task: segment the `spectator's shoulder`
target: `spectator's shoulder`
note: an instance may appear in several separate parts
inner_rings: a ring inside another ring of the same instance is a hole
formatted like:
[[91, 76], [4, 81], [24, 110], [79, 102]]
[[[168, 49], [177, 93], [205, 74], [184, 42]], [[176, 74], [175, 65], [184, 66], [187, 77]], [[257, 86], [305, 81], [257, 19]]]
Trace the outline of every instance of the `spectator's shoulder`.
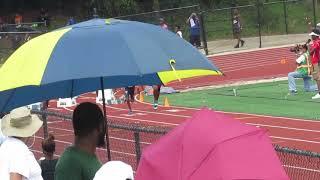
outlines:
[[59, 167], [63, 168], [64, 166], [68, 166], [72, 164], [77, 164], [77, 159], [75, 153], [75, 152], [72, 147], [69, 147], [65, 149], [65, 150], [59, 159], [57, 164], [57, 168]]
[[59, 159], [56, 165], [55, 174], [55, 180], [60, 180], [71, 179], [69, 180], [77, 179], [81, 179], [81, 167], [79, 164], [79, 162], [74, 153], [75, 153], [72, 149], [71, 147], [70, 147], [66, 149]]

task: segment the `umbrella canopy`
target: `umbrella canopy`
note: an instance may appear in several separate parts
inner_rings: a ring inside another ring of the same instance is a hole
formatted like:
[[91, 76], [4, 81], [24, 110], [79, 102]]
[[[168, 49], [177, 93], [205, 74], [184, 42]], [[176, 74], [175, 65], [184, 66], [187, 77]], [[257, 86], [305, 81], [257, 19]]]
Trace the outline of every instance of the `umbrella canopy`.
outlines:
[[289, 180], [265, 131], [255, 127], [244, 124], [231, 118], [207, 109], [203, 109], [195, 114], [193, 117], [167, 134], [154, 144], [146, 148], [143, 153], [137, 172], [136, 179], [139, 180], [200, 180], [233, 180], [237, 179], [272, 180]]
[[54, 98], [72, 97], [83, 93], [100, 89], [102, 79], [104, 88], [113, 88], [137, 85], [143, 85], [166, 84], [174, 80], [205, 75], [221, 75], [219, 71], [206, 57], [184, 40], [180, 38], [173, 33], [162, 29], [158, 26], [137, 22], [112, 19], [95, 19], [59, 29], [45, 34], [35, 38], [20, 47], [17, 51], [12, 54], [6, 62], [0, 69], [0, 112], [8, 111], [16, 107]]

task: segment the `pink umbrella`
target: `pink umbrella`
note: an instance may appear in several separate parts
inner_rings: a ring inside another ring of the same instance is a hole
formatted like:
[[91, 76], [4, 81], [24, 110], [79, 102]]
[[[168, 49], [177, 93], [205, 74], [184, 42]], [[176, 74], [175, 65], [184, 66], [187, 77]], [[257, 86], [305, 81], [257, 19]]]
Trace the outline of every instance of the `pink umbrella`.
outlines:
[[203, 109], [196, 113], [188, 120], [164, 136], [157, 142], [147, 147], [144, 151], [136, 175], [136, 180], [228, 180], [243, 179], [276, 180], [289, 180], [274, 150], [266, 131], [260, 129], [253, 126], [247, 125], [225, 115], [207, 109]]

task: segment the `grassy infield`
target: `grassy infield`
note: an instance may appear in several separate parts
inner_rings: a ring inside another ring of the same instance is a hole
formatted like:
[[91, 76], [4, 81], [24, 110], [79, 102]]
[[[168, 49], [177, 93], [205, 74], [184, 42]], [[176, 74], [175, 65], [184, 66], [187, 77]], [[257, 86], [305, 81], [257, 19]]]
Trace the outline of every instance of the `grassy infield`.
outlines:
[[[298, 81], [298, 94], [294, 95], [288, 95], [288, 88], [287, 81], [279, 81], [281, 82], [276, 82], [260, 84], [239, 86], [235, 87], [229, 87], [217, 89], [195, 91], [170, 95], [161, 96], [160, 102], [163, 102], [163, 97], [168, 97], [170, 105], [193, 107], [202, 107], [207, 106], [219, 110], [235, 112], [241, 112], [258, 114], [280, 116], [301, 118], [319, 120], [320, 118], [320, 111], [317, 110], [320, 104], [320, 100], [311, 100], [311, 98], [316, 92], [304, 92], [303, 89], [302, 81]], [[237, 92], [237, 96], [234, 96], [234, 88]], [[147, 100], [151, 101], [151, 97], [147, 97]]]

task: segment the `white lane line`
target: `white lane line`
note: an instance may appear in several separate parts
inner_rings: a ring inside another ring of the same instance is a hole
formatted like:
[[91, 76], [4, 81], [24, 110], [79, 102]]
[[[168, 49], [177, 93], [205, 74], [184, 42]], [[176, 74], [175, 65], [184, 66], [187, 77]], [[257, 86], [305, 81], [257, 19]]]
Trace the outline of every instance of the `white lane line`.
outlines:
[[288, 165], [283, 165], [283, 167], [295, 169], [304, 170], [314, 172], [320, 173], [320, 170], [312, 169], [301, 167], [292, 166]]
[[[108, 137], [111, 139], [113, 139], [123, 141], [135, 143], [135, 141], [133, 140], [121, 138], [110, 136]], [[71, 132], [73, 133], [73, 130], [66, 129], [60, 128], [48, 127], [51, 129], [61, 130], [64, 131]], [[152, 143], [141, 141], [139, 142], [142, 144], [146, 144], [148, 145]], [[37, 138], [42, 139], [44, 138], [42, 137], [36, 136]], [[61, 141], [61, 143], [63, 143], [66, 141]], [[58, 142], [60, 140], [54, 140]], [[69, 134], [69, 135], [73, 135], [74, 134]]]
[[[316, 123], [320, 123], [320, 121], [314, 120], [310, 120], [295, 118], [285, 117], [277, 116], [261, 115], [247, 113], [235, 112], [231, 112], [221, 111], [215, 110], [215, 112], [218, 112], [226, 114], [241, 115], [245, 115], [249, 116], [258, 117], [275, 118], [285, 120], [297, 121], [304, 122]], [[170, 106], [173, 108], [177, 108], [193, 110], [201, 110], [201, 108], [184, 107], [176, 106]], [[152, 103], [144, 102], [138, 101], [140, 100], [136, 98], [136, 101], [142, 104], [152, 105], [150, 104]], [[158, 105], [162, 107], [164, 106], [160, 105]]]
[[[270, 52], [270, 50], [279, 50], [277, 51], [284, 49], [282, 50], [286, 50], [286, 48], [288, 48], [295, 45], [296, 44], [288, 44], [286, 45], [276, 46], [261, 48], [245, 49], [246, 50], [232, 51], [219, 53], [211, 55], [206, 56], [209, 58], [222, 56], [231, 55], [235, 55], [245, 53], [259, 53]], [[214, 61], [214, 58], [213, 59]]]
[[249, 123], [245, 123], [247, 124], [257, 126], [267, 127], [274, 128], [284, 129], [289, 130], [302, 131], [309, 132], [320, 133], [320, 131], [318, 130], [303, 129], [299, 128], [294, 128], [282, 126], [278, 126], [263, 124]]
[[278, 65], [281, 63], [279, 62], [275, 63], [263, 63], [254, 65], [253, 63], [254, 66], [247, 66], [249, 65], [245, 66], [246, 65], [242, 66], [238, 67], [240, 68], [235, 67], [221, 68], [221, 70], [225, 73], [229, 72], [240, 71], [250, 69], [258, 69], [258, 67], [262, 67], [271, 66]]
[[271, 138], [285, 140], [294, 141], [298, 142], [302, 142], [316, 144], [320, 144], [320, 142], [318, 141], [312, 141], [300, 139], [290, 138], [281, 137], [275, 136], [270, 136]]
[[257, 117], [246, 116], [248, 117], [236, 117], [235, 119], [239, 120], [246, 119], [255, 119]]
[[[151, 114], [165, 115], [169, 116], [178, 117], [186, 118], [190, 118], [192, 116], [179, 115], [166, 113], [156, 112], [157, 111], [153, 112], [141, 110], [134, 109], [136, 110], [133, 111], [140, 112]], [[113, 109], [117, 109], [120, 110], [118, 109], [126, 110], [123, 108], [114, 107], [110, 106], [106, 106], [109, 108]]]
[[48, 124], [54, 124], [64, 122], [66, 122], [62, 120], [60, 121], [50, 121], [46, 123]]

